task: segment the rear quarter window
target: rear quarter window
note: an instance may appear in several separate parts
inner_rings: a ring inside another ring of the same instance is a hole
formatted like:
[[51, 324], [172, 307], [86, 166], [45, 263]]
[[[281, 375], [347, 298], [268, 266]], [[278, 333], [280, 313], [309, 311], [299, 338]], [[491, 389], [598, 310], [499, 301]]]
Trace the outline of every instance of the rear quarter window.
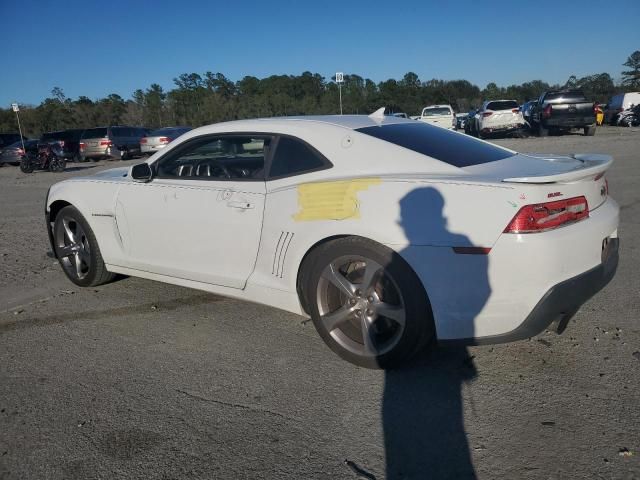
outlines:
[[360, 128], [356, 131], [416, 152], [460, 168], [487, 163], [514, 156], [515, 153], [497, 146], [481, 141], [469, 136], [450, 131], [446, 129], [429, 125], [423, 122], [417, 122]]
[[271, 164], [269, 175], [270, 178], [276, 178], [301, 174], [326, 168], [330, 168], [331, 164], [318, 152], [302, 141], [294, 138], [286, 137], [279, 137]]

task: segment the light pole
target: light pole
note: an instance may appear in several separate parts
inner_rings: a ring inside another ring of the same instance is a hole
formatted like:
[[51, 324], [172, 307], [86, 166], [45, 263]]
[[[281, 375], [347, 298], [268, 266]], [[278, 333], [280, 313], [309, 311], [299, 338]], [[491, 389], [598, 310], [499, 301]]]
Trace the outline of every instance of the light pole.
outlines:
[[18, 113], [19, 111], [19, 107], [17, 103], [12, 103], [12, 106], [11, 104], [13, 110], [16, 114], [16, 116], [18, 124], [21, 143], [24, 154], [26, 155], [26, 151], [24, 143], [24, 140], [21, 129], [21, 126]]
[[335, 78], [339, 88], [339, 95], [340, 111], [340, 115], [344, 114], [343, 113], [342, 103], [341, 86], [343, 82], [344, 84], [344, 76], [343, 72], [336, 72]]

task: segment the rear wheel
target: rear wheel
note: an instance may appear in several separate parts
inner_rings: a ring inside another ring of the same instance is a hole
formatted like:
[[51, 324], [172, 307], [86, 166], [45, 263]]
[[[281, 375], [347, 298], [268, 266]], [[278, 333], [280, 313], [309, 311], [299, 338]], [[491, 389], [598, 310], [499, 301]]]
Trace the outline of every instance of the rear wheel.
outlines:
[[25, 157], [24, 156], [20, 163], [20, 170], [24, 173], [31, 173], [35, 170], [33, 164], [29, 158]]
[[416, 354], [419, 349], [435, 339], [435, 330], [427, 296], [418, 277], [404, 260], [395, 252], [370, 240], [359, 237], [348, 237], [323, 244], [311, 253], [304, 262], [301, 276], [304, 299], [316, 329], [327, 345], [345, 360], [360, 366], [370, 368], [394, 368], [407, 361]]
[[583, 132], [585, 136], [594, 136], [596, 132], [596, 127], [595, 125], [591, 125], [583, 128]]
[[539, 138], [540, 137], [547, 137], [549, 134], [549, 130], [546, 128], [540, 123], [538, 126], [537, 130]]
[[56, 217], [53, 230], [56, 255], [67, 277], [74, 283], [83, 287], [100, 285], [113, 279], [114, 275], [106, 270], [95, 236], [90, 227], [80, 212], [74, 206], [67, 206], [60, 211]]
[[64, 158], [56, 157], [51, 159], [49, 166], [49, 171], [54, 172], [61, 172], [65, 170], [66, 165], [66, 161]]

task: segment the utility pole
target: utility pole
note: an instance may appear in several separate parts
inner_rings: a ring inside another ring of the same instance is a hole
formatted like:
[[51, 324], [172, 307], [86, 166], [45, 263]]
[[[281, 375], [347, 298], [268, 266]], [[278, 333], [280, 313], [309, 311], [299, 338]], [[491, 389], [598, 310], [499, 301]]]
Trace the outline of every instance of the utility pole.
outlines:
[[340, 115], [344, 114], [343, 113], [342, 102], [341, 87], [343, 82], [344, 84], [344, 76], [343, 72], [336, 72], [335, 78], [339, 88], [339, 95], [340, 111]]
[[19, 129], [20, 138], [22, 146], [22, 150], [26, 156], [26, 151], [24, 143], [24, 140], [21, 129], [21, 126], [18, 113], [19, 111], [19, 105], [16, 103], [12, 103], [12, 108], [16, 115], [18, 125]]

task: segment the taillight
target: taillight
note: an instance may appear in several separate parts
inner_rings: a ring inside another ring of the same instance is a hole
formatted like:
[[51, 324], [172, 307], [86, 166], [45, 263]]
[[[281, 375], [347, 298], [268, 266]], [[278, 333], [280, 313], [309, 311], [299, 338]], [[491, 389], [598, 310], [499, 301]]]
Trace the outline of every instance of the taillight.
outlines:
[[515, 108], [511, 110], [512, 112], [513, 113], [517, 113], [515, 114], [519, 113], [520, 110], [517, 108]]
[[80, 142], [79, 145], [80, 152], [81, 151], [83, 151], [85, 147], [85, 143], [84, 142]]
[[493, 114], [494, 113], [490, 111], [488, 112], [483, 112], [482, 115], [483, 117], [487, 117]]
[[20, 156], [24, 155], [25, 151], [21, 148], [18, 148], [17, 152]]
[[505, 229], [503, 233], [535, 233], [550, 230], [566, 224], [576, 222], [589, 216], [589, 211], [587, 199], [583, 196], [568, 199], [532, 205], [527, 205], [521, 208]]
[[605, 178], [605, 192], [608, 197], [609, 194], [608, 179]]
[[101, 140], [99, 145], [102, 146], [110, 146], [112, 145], [112, 141], [110, 140]]
[[145, 144], [147, 143], [147, 139], [148, 138], [145, 137], [141, 138], [140, 142], [141, 144]]
[[542, 115], [544, 118], [548, 118], [551, 116], [552, 112], [552, 105], [547, 105], [543, 110]]
[[171, 140], [167, 137], [161, 137], [158, 139], [159, 143], [169, 143], [170, 141]]

